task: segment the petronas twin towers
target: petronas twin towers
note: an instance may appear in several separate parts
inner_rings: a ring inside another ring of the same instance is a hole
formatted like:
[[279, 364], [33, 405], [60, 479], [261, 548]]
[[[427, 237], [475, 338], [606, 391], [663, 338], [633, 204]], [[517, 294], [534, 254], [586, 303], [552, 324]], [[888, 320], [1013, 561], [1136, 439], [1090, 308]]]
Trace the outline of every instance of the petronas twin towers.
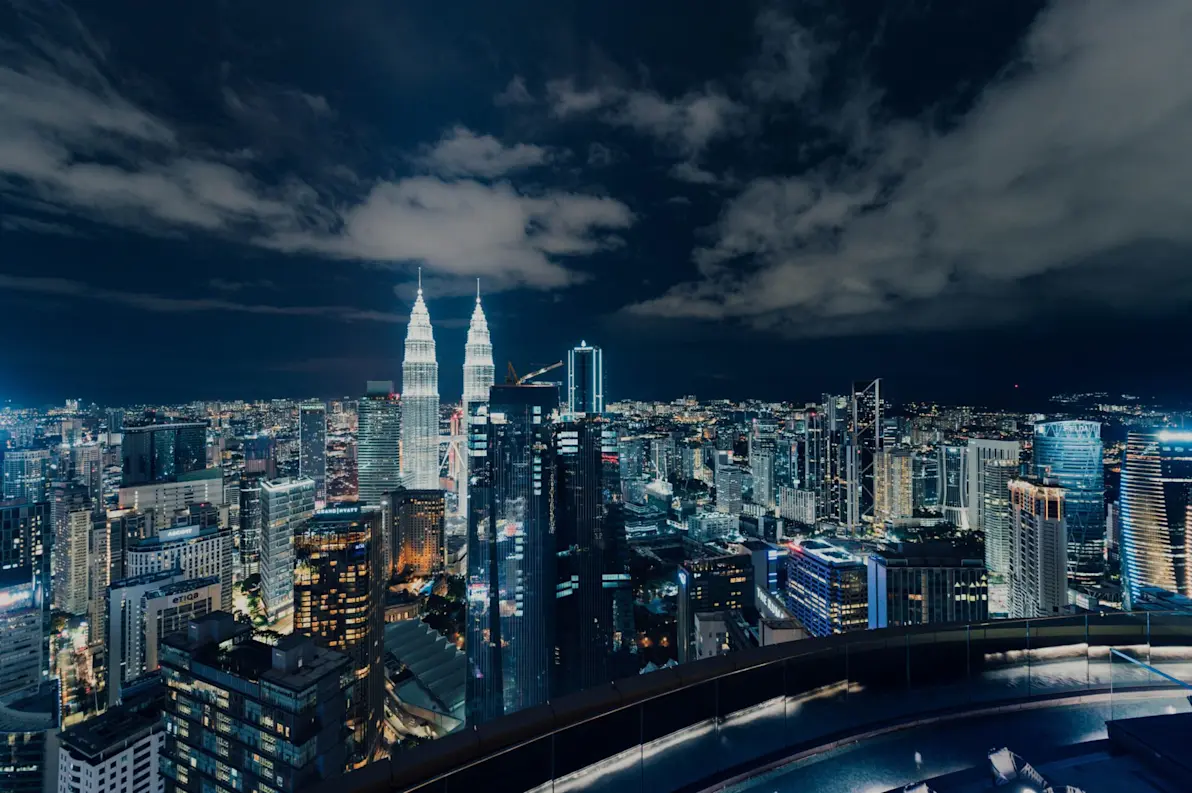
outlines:
[[[407, 329], [402, 370], [401, 476], [403, 485], [411, 489], [438, 489], [440, 472], [438, 367], [434, 337], [429, 313], [425, 303], [419, 273], [419, 286]], [[492, 348], [486, 319], [481, 306], [478, 280], [476, 301], [467, 336], [464, 365], [463, 410], [466, 423], [470, 403], [487, 402], [494, 379]], [[461, 507], [466, 497], [466, 478], [459, 484]]]

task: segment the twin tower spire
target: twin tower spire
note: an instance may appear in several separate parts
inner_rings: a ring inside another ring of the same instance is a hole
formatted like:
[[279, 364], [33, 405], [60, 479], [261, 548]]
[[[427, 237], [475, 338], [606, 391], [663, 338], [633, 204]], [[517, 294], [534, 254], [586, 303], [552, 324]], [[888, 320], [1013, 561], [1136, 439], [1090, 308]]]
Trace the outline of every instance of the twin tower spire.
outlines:
[[[419, 268], [417, 295], [407, 329], [402, 367], [401, 475], [404, 486], [411, 489], [438, 489], [440, 468], [438, 367], [432, 325], [424, 299]], [[489, 388], [494, 384], [495, 371], [488, 325], [481, 304], [478, 278], [476, 300], [467, 336], [463, 369], [463, 404], [465, 418], [470, 404], [488, 401]]]

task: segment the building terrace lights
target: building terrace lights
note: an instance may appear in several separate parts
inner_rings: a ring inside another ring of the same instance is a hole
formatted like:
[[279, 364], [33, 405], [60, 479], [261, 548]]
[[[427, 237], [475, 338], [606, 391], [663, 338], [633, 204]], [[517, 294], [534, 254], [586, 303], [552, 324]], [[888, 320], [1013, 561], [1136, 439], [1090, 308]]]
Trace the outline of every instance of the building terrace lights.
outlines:
[[401, 430], [402, 452], [401, 467], [402, 485], [412, 489], [436, 489], [439, 485], [439, 415], [438, 369], [434, 337], [428, 310], [424, 301], [419, 270], [419, 283], [416, 300], [411, 312], [405, 343], [402, 370], [402, 413]]

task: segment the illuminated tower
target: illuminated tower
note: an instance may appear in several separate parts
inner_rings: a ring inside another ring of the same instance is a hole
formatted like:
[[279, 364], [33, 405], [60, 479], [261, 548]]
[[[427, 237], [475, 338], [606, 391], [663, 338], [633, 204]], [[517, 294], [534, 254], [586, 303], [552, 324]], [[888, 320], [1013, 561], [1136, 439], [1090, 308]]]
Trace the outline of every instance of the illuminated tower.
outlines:
[[437, 489], [439, 485], [439, 418], [438, 368], [432, 328], [428, 311], [424, 303], [419, 270], [419, 287], [408, 325], [402, 369], [403, 381], [402, 387], [401, 470], [403, 484], [410, 489]]
[[[463, 435], [467, 435], [467, 424], [471, 405], [489, 402], [490, 389], [495, 379], [491, 340], [486, 318], [481, 305], [478, 280], [476, 302], [467, 335], [463, 373], [462, 417], [465, 424]], [[458, 483], [458, 502], [460, 515], [467, 515], [467, 486], [468, 482], [467, 455], [462, 454], [464, 469]]]

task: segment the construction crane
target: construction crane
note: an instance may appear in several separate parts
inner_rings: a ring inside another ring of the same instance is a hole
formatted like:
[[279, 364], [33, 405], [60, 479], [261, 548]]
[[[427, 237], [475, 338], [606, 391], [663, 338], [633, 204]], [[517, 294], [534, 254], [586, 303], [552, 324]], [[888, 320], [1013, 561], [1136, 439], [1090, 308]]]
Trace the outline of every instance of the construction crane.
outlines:
[[563, 366], [563, 362], [560, 361], [539, 369], [523, 376], [519, 376], [513, 366], [512, 362], [507, 362], [507, 367], [506, 384], [515, 385], [522, 385], [535, 378], [546, 373]]

